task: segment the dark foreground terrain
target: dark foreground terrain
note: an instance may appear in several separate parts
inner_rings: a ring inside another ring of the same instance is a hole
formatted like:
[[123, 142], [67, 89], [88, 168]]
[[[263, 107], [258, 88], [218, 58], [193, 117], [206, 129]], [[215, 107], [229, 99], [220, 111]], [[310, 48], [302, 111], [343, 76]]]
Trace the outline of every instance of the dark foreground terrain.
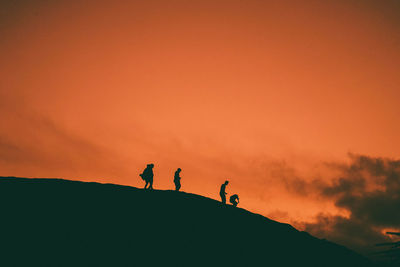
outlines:
[[0, 179], [1, 216], [0, 221], [0, 266], [218, 266], [370, 266], [366, 259], [342, 246], [323, 240], [318, 239], [304, 232], [298, 231], [289, 225], [276, 222], [242, 209], [224, 205], [214, 200], [197, 195], [170, 191], [147, 191], [131, 187], [108, 184], [88, 183], [55, 179], [31, 179], [4, 177]]

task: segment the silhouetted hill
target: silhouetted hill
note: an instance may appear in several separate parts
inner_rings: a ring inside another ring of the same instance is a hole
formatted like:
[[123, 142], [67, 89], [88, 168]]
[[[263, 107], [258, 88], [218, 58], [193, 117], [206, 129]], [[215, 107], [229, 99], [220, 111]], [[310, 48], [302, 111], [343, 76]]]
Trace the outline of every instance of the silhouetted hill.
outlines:
[[131, 187], [110, 184], [88, 183], [55, 179], [32, 179], [5, 177], [0, 179], [1, 219], [1, 245], [0, 266], [217, 266], [369, 266], [369, 261], [346, 248], [333, 243], [315, 238], [307, 233], [298, 231], [288, 224], [279, 223], [242, 209], [223, 205], [215, 200], [192, 194], [170, 191], [147, 191]]

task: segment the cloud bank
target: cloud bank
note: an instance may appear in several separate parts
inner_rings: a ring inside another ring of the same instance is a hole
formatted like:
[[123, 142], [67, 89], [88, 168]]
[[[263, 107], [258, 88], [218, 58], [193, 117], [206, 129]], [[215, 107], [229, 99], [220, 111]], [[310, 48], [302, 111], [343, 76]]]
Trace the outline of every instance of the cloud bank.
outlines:
[[377, 243], [391, 241], [383, 233], [388, 229], [400, 229], [400, 215], [398, 211], [400, 206], [400, 161], [392, 159], [350, 154], [350, 163], [344, 164], [325, 164], [341, 174], [329, 182], [319, 180], [315, 180], [311, 183], [301, 180], [298, 193], [304, 193], [302, 188], [307, 187], [310, 193], [323, 199], [333, 201], [335, 206], [348, 212], [348, 216], [340, 215], [334, 215], [322, 212], [317, 216], [315, 222], [297, 222], [298, 225], [306, 231], [319, 237], [331, 240], [362, 252], [372, 252], [375, 248], [372, 246]]

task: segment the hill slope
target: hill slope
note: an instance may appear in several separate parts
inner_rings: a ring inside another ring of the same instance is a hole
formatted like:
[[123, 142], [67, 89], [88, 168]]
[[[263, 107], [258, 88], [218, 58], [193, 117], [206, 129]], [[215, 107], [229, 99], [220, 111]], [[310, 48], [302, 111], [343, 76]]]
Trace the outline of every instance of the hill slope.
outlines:
[[29, 179], [9, 177], [2, 177], [0, 181], [1, 219], [1, 245], [0, 266], [191, 266], [196, 265], [213, 266], [217, 265], [228, 266], [369, 266], [369, 261], [346, 248], [324, 240], [317, 239], [304, 232], [300, 232], [289, 225], [276, 222], [242, 209], [224, 205], [214, 200], [188, 193], [168, 191], [147, 191], [131, 187], [108, 184], [88, 183], [55, 179]]

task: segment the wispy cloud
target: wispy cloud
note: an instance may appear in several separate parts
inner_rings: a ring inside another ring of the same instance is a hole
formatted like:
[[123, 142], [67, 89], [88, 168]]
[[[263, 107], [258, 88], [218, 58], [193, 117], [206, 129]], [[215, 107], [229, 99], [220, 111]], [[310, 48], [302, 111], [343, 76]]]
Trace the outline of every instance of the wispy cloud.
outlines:
[[0, 112], [2, 119], [2, 123], [0, 126], [0, 169], [3, 175], [25, 175], [29, 172], [29, 176], [58, 176], [61, 174], [68, 177], [76, 177], [83, 176], [96, 177], [107, 175], [113, 175], [113, 164], [117, 161], [115, 153], [109, 149], [93, 142], [86, 136], [80, 136], [70, 131], [50, 118], [43, 115], [33, 109], [21, 101], [11, 97], [2, 95], [0, 102]]

